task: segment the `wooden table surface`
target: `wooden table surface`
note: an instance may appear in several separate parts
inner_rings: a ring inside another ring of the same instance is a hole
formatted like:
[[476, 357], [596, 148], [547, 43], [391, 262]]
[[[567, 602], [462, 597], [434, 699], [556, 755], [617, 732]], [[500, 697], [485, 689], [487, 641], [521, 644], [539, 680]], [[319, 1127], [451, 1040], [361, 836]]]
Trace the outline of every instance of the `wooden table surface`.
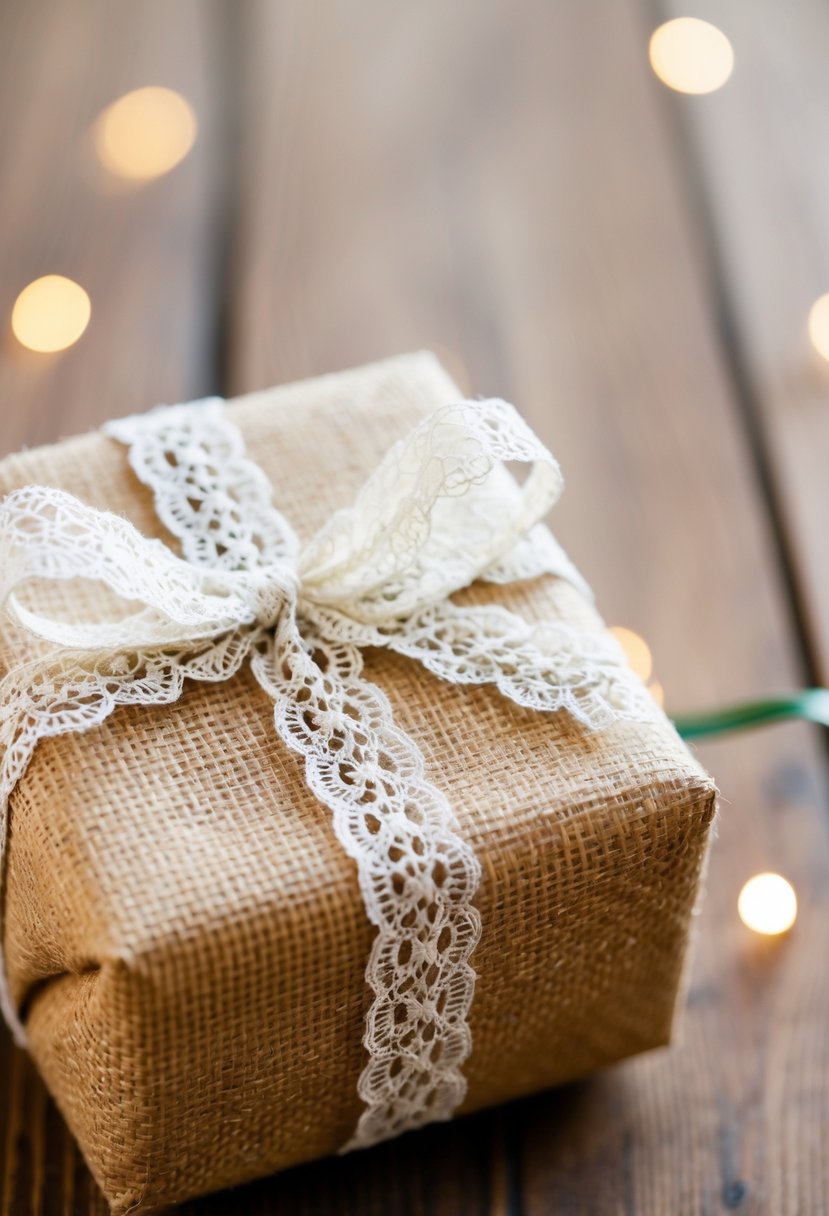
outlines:
[[[681, 7], [673, 0], [424, 0], [406, 5], [373, 0], [141, 0], [5, 0], [0, 10], [0, 446], [6, 451], [93, 427], [109, 416], [214, 392], [231, 394], [431, 346], [469, 392], [513, 399], [559, 457], [569, 483], [555, 528], [594, 585], [607, 619], [635, 628], [650, 641], [669, 709], [684, 710], [829, 679], [829, 477], [829, 369], [809, 347], [805, 322], [811, 302], [829, 287], [829, 7], [817, 0], [721, 0]], [[358, 1154], [184, 1206], [188, 1216], [354, 1213], [369, 1216], [754, 1213], [811, 1216], [829, 1212], [829, 856], [825, 740], [796, 723], [699, 748], [725, 794], [681, 1042], [568, 1088]], [[0, 1197], [9, 1216], [93, 1216], [106, 1208], [31, 1066], [3, 1037], [0, 1049]], [[171, 85], [195, 105], [200, 134], [192, 154], [171, 174], [141, 188], [119, 189], [96, 168], [88, 131], [98, 112], [121, 93], [143, 84]], [[737, 70], [725, 89], [708, 97], [677, 96], [659, 84], [647, 65], [648, 34], [663, 18], [689, 12], [715, 20], [733, 40]], [[92, 321], [81, 342], [60, 356], [34, 355], [16, 344], [7, 322], [15, 296], [29, 280], [52, 271], [80, 280], [92, 296]], [[735, 897], [747, 876], [772, 867], [792, 877], [800, 900], [800, 919], [789, 939], [765, 945], [738, 923]]]

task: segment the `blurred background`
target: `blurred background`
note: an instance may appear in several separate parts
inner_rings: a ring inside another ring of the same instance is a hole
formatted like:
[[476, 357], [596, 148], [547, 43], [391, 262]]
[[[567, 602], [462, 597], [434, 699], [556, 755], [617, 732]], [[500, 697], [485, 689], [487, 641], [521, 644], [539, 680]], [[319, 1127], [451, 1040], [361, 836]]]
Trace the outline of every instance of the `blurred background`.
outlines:
[[[829, 680], [829, 477], [829, 7], [817, 0], [509, 0], [175, 0], [0, 0], [0, 454], [97, 426], [108, 417], [211, 393], [231, 395], [424, 347], [436, 350], [466, 395], [501, 395], [516, 403], [561, 461], [568, 486], [552, 525], [593, 586], [608, 622], [635, 632], [641, 672], [672, 712]], [[187, 1208], [197, 1214], [327, 1212], [556, 1216], [560, 1213], [821, 1213], [829, 1210], [829, 852], [825, 741], [807, 725], [789, 725], [699, 747], [725, 794], [681, 1043], [566, 1090]], [[0, 1194], [4, 1213], [104, 1213], [102, 1202], [29, 1065], [3, 1036], [0, 1052]], [[736, 898], [750, 876], [770, 869], [785, 873], [799, 896], [799, 921], [786, 937], [760, 939], [739, 920]]]

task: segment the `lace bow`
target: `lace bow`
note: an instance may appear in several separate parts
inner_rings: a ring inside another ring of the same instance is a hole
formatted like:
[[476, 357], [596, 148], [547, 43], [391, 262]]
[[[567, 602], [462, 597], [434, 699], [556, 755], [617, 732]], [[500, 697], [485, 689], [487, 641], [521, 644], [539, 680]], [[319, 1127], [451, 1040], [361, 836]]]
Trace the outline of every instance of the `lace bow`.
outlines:
[[[217, 398], [112, 422], [105, 432], [129, 447], [129, 460], [138, 477], [153, 491], [158, 517], [180, 544], [181, 558], [118, 516], [93, 509], [61, 490], [30, 485], [9, 495], [0, 507], [0, 598], [16, 623], [53, 645], [48, 655], [11, 671], [0, 688], [0, 867], [5, 847], [9, 798], [40, 739], [95, 727], [121, 704], [167, 704], [179, 698], [184, 680], [226, 681], [249, 659], [255, 677], [273, 700], [275, 729], [286, 745], [303, 756], [308, 787], [331, 811], [335, 837], [356, 864], [367, 915], [377, 930], [365, 976], [374, 996], [366, 1017], [364, 1043], [369, 1057], [357, 1086], [365, 1107], [348, 1147], [363, 1146], [452, 1114], [466, 1093], [461, 1068], [472, 1046], [467, 1022], [476, 977], [468, 961], [481, 932], [474, 900], [481, 867], [459, 832], [447, 799], [427, 777], [415, 743], [395, 726], [385, 695], [361, 676], [361, 646], [383, 646], [421, 662], [436, 676], [457, 684], [493, 684], [517, 704], [542, 711], [566, 711], [590, 729], [639, 713], [644, 693], [612, 639], [583, 635], [556, 621], [532, 626], [499, 606], [460, 607], [449, 597], [478, 578], [501, 583], [553, 573], [585, 586], [541, 520], [560, 493], [562, 481], [555, 461], [511, 406], [498, 399], [439, 408], [392, 448], [349, 508], [337, 513], [301, 548], [288, 522], [271, 504], [271, 488], [262, 471], [245, 454], [241, 436]], [[95, 579], [134, 608], [102, 622], [64, 621], [37, 609], [35, 580]], [[26, 1041], [0, 958], [2, 1008], [20, 1043]], [[504, 461], [528, 462], [532, 468], [521, 486], [503, 466]]]

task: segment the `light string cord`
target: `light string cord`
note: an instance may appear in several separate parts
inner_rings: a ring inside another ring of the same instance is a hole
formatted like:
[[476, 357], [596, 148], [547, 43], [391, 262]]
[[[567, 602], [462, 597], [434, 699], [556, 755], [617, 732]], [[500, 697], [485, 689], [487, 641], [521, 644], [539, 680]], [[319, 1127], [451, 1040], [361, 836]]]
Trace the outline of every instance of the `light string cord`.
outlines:
[[673, 717], [674, 724], [679, 734], [686, 740], [709, 738], [755, 728], [774, 722], [788, 720], [803, 720], [829, 727], [829, 689], [819, 688], [810, 688], [778, 696], [742, 702], [734, 705], [694, 714], [681, 714]]

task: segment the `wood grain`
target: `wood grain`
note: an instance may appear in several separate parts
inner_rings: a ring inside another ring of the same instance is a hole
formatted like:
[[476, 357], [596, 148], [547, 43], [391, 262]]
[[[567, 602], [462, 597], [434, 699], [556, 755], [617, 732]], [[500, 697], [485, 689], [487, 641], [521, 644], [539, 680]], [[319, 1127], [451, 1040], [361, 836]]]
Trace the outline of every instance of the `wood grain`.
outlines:
[[[216, 92], [207, 84], [212, 68], [206, 23], [197, 0], [166, 6], [159, 0], [136, 6], [124, 0], [60, 0], [46, 8], [14, 1], [0, 7], [0, 41], [4, 68], [0, 81], [4, 120], [0, 127], [0, 161], [3, 167], [3, 225], [0, 237], [0, 310], [5, 321], [0, 340], [3, 452], [76, 432], [158, 400], [174, 400], [215, 387], [214, 332], [219, 267], [215, 253], [222, 193], [214, 139]], [[131, 189], [106, 174], [94, 155], [90, 130], [101, 109], [123, 93], [148, 82], [180, 88], [197, 107], [202, 131], [192, 154], [168, 177]], [[94, 317], [76, 347], [47, 357], [27, 351], [12, 336], [8, 320], [15, 297], [28, 282], [44, 273], [62, 273], [80, 282], [91, 295]]]
[[[829, 161], [825, 153], [827, 115], [829, 111], [829, 7], [817, 0], [782, 6], [766, 0], [748, 6], [736, 0], [695, 4], [697, 14], [721, 25], [735, 46], [735, 72], [723, 91], [689, 106], [677, 99], [672, 109], [689, 138], [689, 152], [706, 180], [704, 210], [717, 264], [714, 269], [722, 325], [738, 365], [740, 388], [751, 425], [755, 427], [776, 505], [815, 678], [829, 683], [829, 562], [826, 558], [826, 523], [829, 518], [829, 365], [810, 345], [806, 321], [813, 301], [829, 290]], [[665, 0], [664, 11], [668, 17], [686, 10], [673, 0]]]
[[[761, 146], [752, 109], [693, 111], [695, 138], [711, 143], [694, 177], [678, 104], [648, 73], [645, 45], [659, 14], [640, 0], [608, 0], [594, 5], [425, 0], [413, 7], [372, 0], [167, 6], [57, 3], [43, 19], [22, 3], [6, 6], [0, 93], [22, 118], [0, 135], [2, 178], [15, 182], [0, 243], [0, 304], [6, 312], [21, 283], [51, 267], [77, 276], [101, 303], [88, 335], [60, 360], [24, 359], [8, 342], [0, 351], [4, 446], [41, 441], [149, 402], [220, 388], [230, 394], [423, 346], [436, 348], [466, 390], [514, 399], [561, 459], [569, 485], [555, 527], [594, 585], [605, 613], [647, 635], [672, 708], [693, 707], [800, 682], [802, 645], [757, 461], [734, 344], [721, 330], [722, 286], [743, 275], [729, 299], [739, 331], [765, 343], [777, 322], [748, 296], [775, 288], [795, 298], [779, 254], [747, 277], [738, 210], [721, 202], [725, 135]], [[824, 756], [808, 727], [792, 726], [709, 746], [702, 753], [725, 793], [681, 1044], [566, 1089], [337, 1161], [326, 1162], [184, 1206], [187, 1216], [317, 1213], [548, 1216], [571, 1213], [701, 1216], [725, 1211], [784, 1216], [829, 1209], [829, 979], [819, 963], [829, 932], [829, 851]], [[97, 197], [79, 175], [78, 144], [99, 106], [150, 74], [196, 101], [203, 133], [194, 155], [169, 178], [132, 197]], [[104, 1208], [26, 1061], [2, 1047], [9, 1102], [0, 1101], [1, 1191], [5, 1216], [100, 1216]], [[792, 876], [802, 907], [792, 938], [764, 945], [740, 927], [734, 907], [741, 882], [766, 867]], [[818, 63], [819, 52], [796, 44], [810, 29], [803, 5], [788, 36], [788, 61]], [[799, 475], [803, 443], [774, 467], [781, 488]], [[750, 160], [757, 191], [771, 186], [757, 152]], [[822, 574], [800, 583], [808, 599]], [[731, 179], [729, 199], [749, 203]], [[785, 192], [778, 208], [795, 226]]]

